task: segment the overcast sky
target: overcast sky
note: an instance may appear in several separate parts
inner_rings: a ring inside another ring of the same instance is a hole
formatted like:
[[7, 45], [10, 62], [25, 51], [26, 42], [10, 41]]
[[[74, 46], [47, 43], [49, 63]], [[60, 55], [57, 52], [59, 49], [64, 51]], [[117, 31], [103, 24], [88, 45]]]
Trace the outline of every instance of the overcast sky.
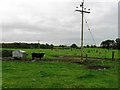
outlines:
[[[77, 12], [73, 12], [76, 8], [80, 4], [82, 0], [0, 0], [0, 25], [2, 32], [2, 42], [36, 42], [40, 39], [40, 43], [45, 43], [58, 45], [61, 44], [66, 45], [70, 45], [74, 43], [78, 45], [80, 45], [81, 31], [81, 13]], [[85, 0], [85, 7], [89, 9], [91, 13], [89, 14], [84, 14], [84, 16], [87, 21], [97, 45], [100, 45], [101, 41], [108, 39], [110, 39], [115, 40], [118, 36], [118, 0], [102, 0], [99, 2], [95, 2], [98, 0]], [[84, 22], [84, 45], [90, 44], [88, 45], [94, 44], [86, 23]], [[82, 8], [77, 8], [80, 9]]]

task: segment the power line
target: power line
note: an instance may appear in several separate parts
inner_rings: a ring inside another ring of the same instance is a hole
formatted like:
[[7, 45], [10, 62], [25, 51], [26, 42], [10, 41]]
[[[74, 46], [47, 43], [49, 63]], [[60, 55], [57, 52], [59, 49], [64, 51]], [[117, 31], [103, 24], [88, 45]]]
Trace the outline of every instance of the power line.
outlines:
[[85, 17], [84, 17], [86, 25], [87, 23], [88, 31], [89, 31], [93, 41], [96, 46], [96, 43], [92, 33], [89, 25], [88, 24], [88, 23]]

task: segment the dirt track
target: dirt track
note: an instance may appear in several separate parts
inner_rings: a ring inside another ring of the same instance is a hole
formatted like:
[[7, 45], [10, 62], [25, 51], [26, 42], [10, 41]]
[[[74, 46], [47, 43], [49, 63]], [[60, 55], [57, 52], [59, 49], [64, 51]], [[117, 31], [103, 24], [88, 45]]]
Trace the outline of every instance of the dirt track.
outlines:
[[[104, 70], [109, 69], [112, 67], [98, 65], [89, 66], [89, 65], [91, 62], [100, 60], [102, 59], [92, 59], [86, 60], [84, 57], [84, 61], [80, 59], [82, 58], [78, 57], [73, 57], [69, 56], [71, 57], [65, 56], [67, 57], [61, 57], [54, 59], [43, 59], [41, 60], [37, 59], [33, 61], [33, 60], [28, 59], [16, 60], [17, 59], [13, 60], [15, 59], [8, 57], [10, 58], [2, 58], [2, 61], [12, 61], [16, 62], [14, 61], [19, 62], [69, 62], [73, 63], [80, 64], [84, 65], [86, 68], [96, 70]], [[94, 64], [96, 64], [95, 62]]]

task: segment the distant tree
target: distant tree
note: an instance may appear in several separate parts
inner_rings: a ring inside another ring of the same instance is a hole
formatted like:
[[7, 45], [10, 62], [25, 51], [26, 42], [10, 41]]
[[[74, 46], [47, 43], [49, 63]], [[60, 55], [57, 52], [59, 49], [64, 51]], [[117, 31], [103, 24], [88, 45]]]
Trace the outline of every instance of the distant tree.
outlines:
[[120, 49], [120, 38], [118, 38], [114, 41], [116, 41], [116, 48], [119, 49]]
[[33, 43], [29, 44], [30, 48], [38, 48], [38, 44], [36, 43]]
[[113, 40], [104, 40], [106, 41], [102, 41], [101, 46], [101, 47], [109, 49], [109, 48], [113, 48], [115, 44], [115, 41]]
[[50, 45], [46, 43], [45, 48], [48, 49], [49, 49]]
[[94, 48], [98, 46], [94, 45], [93, 45]]
[[91, 45], [91, 48], [94, 48], [94, 45]]
[[86, 47], [89, 48], [91, 46], [87, 45]]
[[65, 45], [59, 45], [59, 48], [66, 49], [68, 47]]
[[54, 47], [54, 45], [52, 43], [50, 46], [50, 49], [53, 49]]
[[77, 48], [79, 47], [75, 44], [73, 44], [69, 47], [73, 48]]
[[46, 47], [44, 44], [40, 44], [40, 48], [43, 49], [47, 48]]

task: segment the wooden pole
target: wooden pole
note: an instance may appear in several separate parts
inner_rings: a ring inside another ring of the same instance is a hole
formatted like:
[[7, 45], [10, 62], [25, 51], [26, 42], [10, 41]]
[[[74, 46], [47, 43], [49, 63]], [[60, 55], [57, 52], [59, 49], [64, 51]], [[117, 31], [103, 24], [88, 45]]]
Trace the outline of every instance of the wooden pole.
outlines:
[[83, 60], [83, 48], [84, 50], [83, 43], [83, 26], [84, 20], [83, 19], [84, 15], [83, 11], [84, 7], [84, 2], [82, 2], [82, 20], [81, 33], [81, 60]]
[[86, 53], [86, 59], [87, 61], [87, 57], [88, 57]]
[[112, 60], [114, 60], [114, 50], [112, 53]]
[[40, 49], [40, 40], [38, 40], [38, 49]]
[[[84, 18], [84, 13], [90, 13], [89, 11], [86, 11], [86, 8], [84, 8], [84, 0], [83, 0], [82, 4], [79, 6], [82, 7], [82, 10], [74, 10], [82, 13], [82, 26], [81, 26], [81, 60], [83, 60], [83, 49], [84, 49], [84, 46], [83, 46], [83, 40], [84, 40], [84, 37], [83, 37], [83, 29], [84, 29], [83, 27], [85, 26], [83, 25], [84, 24], [84, 21], [83, 18]], [[90, 10], [89, 8], [88, 10]], [[78, 7], [75, 7], [78, 8]], [[85, 10], [84, 10], [85, 9]]]

